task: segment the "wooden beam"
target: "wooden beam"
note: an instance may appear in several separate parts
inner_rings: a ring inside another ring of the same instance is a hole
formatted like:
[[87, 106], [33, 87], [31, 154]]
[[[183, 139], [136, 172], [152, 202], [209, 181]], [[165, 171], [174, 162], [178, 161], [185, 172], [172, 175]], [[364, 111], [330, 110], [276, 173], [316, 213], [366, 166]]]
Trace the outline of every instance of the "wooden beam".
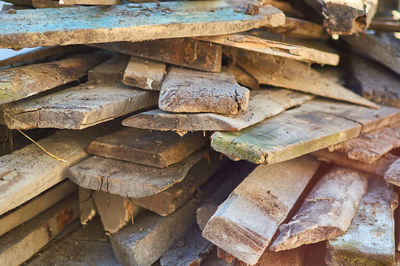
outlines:
[[325, 40], [329, 38], [329, 36], [320, 24], [315, 23], [310, 21], [293, 17], [286, 17], [285, 24], [277, 27], [265, 27], [265, 30], [269, 32], [279, 34], [283, 36], [287, 36], [292, 37], [310, 39], [320, 39]]
[[319, 162], [311, 157], [301, 157], [293, 160], [270, 166], [263, 165], [259, 166], [235, 189], [224, 203], [220, 205], [216, 213], [211, 217], [203, 231], [203, 236], [216, 245], [246, 263], [253, 265], [258, 261], [266, 249], [277, 229], [280, 224], [284, 221], [290, 210], [319, 166]]
[[79, 191], [78, 195], [79, 199], [79, 205], [80, 221], [82, 225], [86, 225], [96, 216], [97, 212], [95, 204], [93, 198], [94, 191], [80, 187], [79, 186]]
[[[155, 3], [144, 3], [141, 8], [131, 8], [126, 4], [112, 6], [106, 9], [102, 7], [93, 6], [49, 9], [25, 10], [19, 11], [15, 14], [3, 14], [0, 18], [0, 25], [7, 25], [0, 29], [0, 48], [19, 48], [45, 46], [125, 41], [140, 41], [156, 39], [213, 35], [226, 34], [244, 31], [266, 25], [278, 26], [284, 23], [285, 17], [281, 11], [271, 6], [264, 7], [258, 15], [252, 16], [236, 11], [225, 2], [199, 2], [165, 2], [159, 6]], [[46, 21], [49, 26], [44, 29], [41, 24]]]
[[292, 159], [336, 144], [359, 136], [360, 134], [374, 130], [398, 122], [400, 118], [400, 109], [390, 107], [382, 106], [377, 110], [367, 108], [344, 103], [321, 100], [312, 100], [299, 107], [287, 111], [274, 117], [265, 120], [253, 126], [237, 132], [218, 132], [213, 134], [211, 140], [211, 145], [213, 149], [226, 155], [230, 158], [247, 160], [251, 162], [259, 164], [264, 163], [270, 164]]
[[59, 2], [58, 0], [31, 0], [32, 2], [32, 6], [36, 8], [59, 8], [63, 7]]
[[369, 27], [369, 29], [382, 32], [399, 32], [400, 30], [400, 21], [397, 20], [390, 17], [375, 17], [372, 21]]
[[33, 99], [29, 99], [15, 103], [9, 104], [5, 107], [4, 114], [7, 127], [14, 129], [50, 128], [69, 129], [82, 129], [96, 125], [136, 111], [142, 109], [151, 107], [157, 104], [158, 95], [152, 92], [135, 90], [122, 85], [112, 85], [94, 84], [88, 83]]
[[90, 83], [97, 84], [108, 84], [113, 85], [121, 83], [123, 78], [124, 72], [128, 64], [129, 60], [129, 56], [121, 54], [116, 54], [110, 59], [96, 67], [88, 71], [88, 79]]
[[237, 82], [241, 85], [250, 89], [256, 90], [260, 89], [260, 85], [256, 79], [251, 75], [239, 66], [238, 65], [234, 65], [230, 68]]
[[181, 132], [192, 131], [237, 131], [255, 124], [268, 118], [278, 114], [292, 107], [302, 104], [314, 98], [312, 96], [297, 92], [281, 89], [264, 89], [256, 91], [252, 91], [247, 110], [235, 116], [228, 116], [210, 113], [188, 114], [174, 114], [162, 111], [158, 109], [137, 114], [123, 120], [123, 126], [147, 129], [162, 130], [169, 130]]

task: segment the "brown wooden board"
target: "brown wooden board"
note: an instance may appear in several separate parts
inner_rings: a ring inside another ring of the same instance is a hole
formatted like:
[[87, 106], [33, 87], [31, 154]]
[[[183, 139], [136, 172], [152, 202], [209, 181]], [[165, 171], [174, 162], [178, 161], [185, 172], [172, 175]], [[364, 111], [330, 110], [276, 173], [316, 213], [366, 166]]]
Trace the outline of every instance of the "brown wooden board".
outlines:
[[[285, 24], [277, 27], [266, 27], [265, 30], [269, 32], [279, 34], [283, 36], [288, 36], [292, 37], [301, 38], [319, 39], [326, 40], [329, 36], [323, 29], [322, 25], [306, 20], [294, 17], [286, 17]], [[280, 9], [283, 11], [285, 10]]]
[[61, 0], [59, 1], [60, 5], [91, 5], [104, 6], [108, 6], [120, 4], [120, 0]]
[[88, 71], [88, 78], [89, 82], [99, 84], [118, 84], [122, 82], [124, 72], [126, 68], [129, 61], [129, 56], [121, 54], [117, 54], [113, 56], [113, 57], [102, 64]]

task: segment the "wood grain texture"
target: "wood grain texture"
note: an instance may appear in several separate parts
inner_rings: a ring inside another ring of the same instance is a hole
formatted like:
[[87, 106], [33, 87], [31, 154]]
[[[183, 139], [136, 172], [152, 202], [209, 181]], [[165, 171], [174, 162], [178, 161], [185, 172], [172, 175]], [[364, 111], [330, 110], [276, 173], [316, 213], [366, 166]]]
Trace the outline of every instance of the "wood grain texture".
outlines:
[[[265, 27], [265, 30], [269, 32], [279, 34], [285, 36], [300, 38], [320, 39], [325, 40], [327, 39], [329, 35], [323, 29], [322, 25], [306, 20], [294, 17], [286, 17], [285, 24], [277, 27]], [[286, 13], [287, 14], [284, 10], [280, 9]]]
[[[0, 18], [0, 25], [6, 25], [0, 29], [0, 48], [16, 48], [59, 45], [127, 41], [140, 41], [156, 39], [180, 37], [203, 36], [225, 34], [244, 31], [266, 25], [278, 26], [284, 23], [285, 16], [281, 11], [271, 6], [264, 7], [258, 15], [251, 16], [240, 12], [236, 13], [233, 8], [223, 2], [206, 2], [166, 2], [158, 6], [154, 3], [144, 3], [140, 9], [129, 8], [127, 4], [112, 6], [108, 8], [84, 6], [77, 7], [18, 11], [16, 14], [3, 14]], [[42, 28], [43, 21], [47, 22], [48, 27]], [[154, 12], [145, 11], [149, 9]]]
[[110, 84], [112, 85], [121, 83], [123, 78], [124, 72], [128, 64], [129, 60], [129, 56], [122, 54], [116, 54], [110, 59], [96, 67], [88, 71], [88, 78], [89, 82], [96, 84]]
[[397, 158], [388, 168], [384, 174], [384, 179], [389, 183], [393, 184], [397, 186], [400, 186], [400, 158]]

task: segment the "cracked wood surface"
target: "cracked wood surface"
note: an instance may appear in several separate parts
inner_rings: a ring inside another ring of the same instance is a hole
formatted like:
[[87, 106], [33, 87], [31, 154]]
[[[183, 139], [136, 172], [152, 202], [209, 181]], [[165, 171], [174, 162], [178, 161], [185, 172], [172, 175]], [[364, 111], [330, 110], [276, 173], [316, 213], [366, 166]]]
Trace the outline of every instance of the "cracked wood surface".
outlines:
[[143, 91], [137, 90], [121, 85], [93, 84], [87, 83], [47, 95], [10, 104], [5, 107], [4, 113], [6, 125], [12, 129], [52, 128], [69, 129], [82, 129], [96, 125], [133, 112], [142, 109], [151, 107], [157, 105], [157, 94], [149, 91]]
[[279, 251], [293, 249], [306, 244], [310, 244], [326, 240], [332, 239], [345, 233], [348, 229], [356, 213], [362, 197], [366, 191], [368, 182], [366, 176], [355, 170], [341, 167], [335, 167], [322, 177], [310, 193], [305, 199], [299, 210], [291, 220], [290, 222], [283, 224], [279, 227], [279, 234], [272, 244], [270, 249], [274, 251]]
[[400, 109], [392, 107], [382, 106], [377, 110], [350, 104], [317, 99], [308, 102], [294, 109], [289, 110], [276, 116], [265, 120], [255, 125], [238, 132], [217, 132], [212, 135], [211, 141], [211, 145], [213, 149], [224, 154], [230, 158], [246, 160], [259, 164], [263, 163], [270, 164], [292, 159], [339, 143], [359, 136], [361, 134], [398, 122], [400, 118]]
[[237, 131], [250, 126], [270, 117], [278, 114], [292, 107], [300, 105], [312, 99], [312, 96], [297, 92], [281, 89], [261, 89], [263, 90], [252, 91], [247, 110], [237, 115], [225, 115], [210, 113], [188, 114], [175, 114], [162, 111], [158, 109], [137, 114], [123, 120], [123, 125], [126, 126], [146, 129], [180, 131]]
[[97, 214], [97, 212], [93, 198], [94, 191], [80, 187], [79, 186], [78, 195], [79, 201], [79, 205], [80, 221], [82, 225], [87, 225]]
[[[167, 2], [159, 4], [153, 3], [143, 3], [141, 8], [131, 8], [126, 4], [111, 6], [106, 8], [99, 6], [84, 6], [64, 8], [25, 10], [18, 10], [16, 14], [3, 14], [0, 18], [0, 25], [5, 26], [0, 29], [0, 48], [17, 48], [77, 44], [126, 41], [135, 42], [156, 39], [199, 36], [218, 35], [244, 31], [268, 25], [277, 26], [284, 23], [285, 17], [281, 11], [271, 6], [264, 6], [258, 14], [253, 16], [238, 12], [223, 1], [214, 2], [204, 1], [196, 2]], [[43, 20], [47, 22], [47, 27], [42, 27]]]
[[128, 64], [129, 60], [129, 56], [122, 54], [116, 54], [110, 59], [96, 67], [88, 71], [88, 82], [95, 84], [108, 84], [112, 85], [121, 83], [123, 78], [124, 72]]
[[216, 212], [207, 223], [203, 231], [203, 236], [216, 245], [246, 263], [253, 265], [258, 261], [266, 249], [279, 226], [285, 219], [291, 209], [319, 166], [319, 162], [310, 156], [305, 156], [289, 161], [277, 164], [271, 166], [263, 165], [258, 166], [231, 194], [219, 207]]

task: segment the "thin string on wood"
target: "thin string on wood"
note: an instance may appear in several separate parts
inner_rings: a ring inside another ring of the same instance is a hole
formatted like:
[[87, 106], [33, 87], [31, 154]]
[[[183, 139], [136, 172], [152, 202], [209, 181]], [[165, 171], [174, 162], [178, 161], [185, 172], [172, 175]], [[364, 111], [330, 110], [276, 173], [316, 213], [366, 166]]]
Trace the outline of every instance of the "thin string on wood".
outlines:
[[17, 129], [19, 132], [29, 140], [39, 147], [40, 149], [48, 155], [57, 160], [61, 161], [65, 163], [67, 163], [67, 161], [49, 152], [43, 147], [38, 143], [23, 132], [19, 129]]

